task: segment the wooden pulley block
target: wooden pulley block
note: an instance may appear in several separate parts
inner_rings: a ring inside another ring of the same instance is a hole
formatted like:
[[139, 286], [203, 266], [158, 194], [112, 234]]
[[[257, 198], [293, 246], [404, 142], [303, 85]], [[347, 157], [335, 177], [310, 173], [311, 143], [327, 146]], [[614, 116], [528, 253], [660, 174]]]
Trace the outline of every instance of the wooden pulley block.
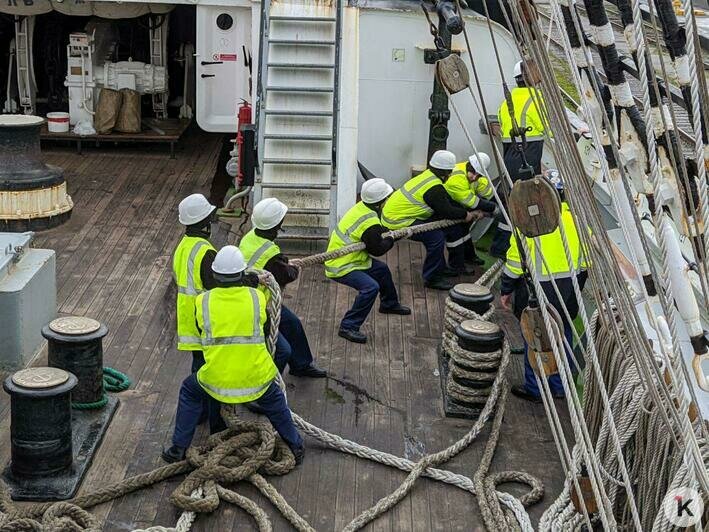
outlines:
[[467, 67], [462, 59], [456, 54], [452, 53], [441, 60], [437, 61], [436, 66], [438, 78], [450, 94], [454, 94], [466, 89], [469, 85], [469, 75]]
[[559, 373], [553, 351], [544, 351], [540, 352], [529, 349], [527, 355], [530, 364], [535, 374], [541, 378], [545, 378]]
[[543, 176], [538, 175], [531, 179], [518, 181], [514, 183], [508, 202], [508, 210], [511, 220], [524, 236], [532, 238], [554, 232], [559, 224], [561, 205], [559, 195], [549, 180]]
[[[548, 334], [540, 307], [528, 307], [523, 310], [520, 320], [523, 336], [528, 346], [528, 352], [527, 356], [531, 366], [536, 374], [542, 377], [558, 373], [558, 369], [554, 355], [552, 346], [552, 342]], [[548, 310], [553, 319], [552, 326], [558, 329], [559, 333], [563, 328], [563, 326], [560, 316], [554, 307], [549, 306]], [[539, 366], [537, 363], [537, 355], [539, 359]]]
[[575, 509], [579, 514], [583, 513], [584, 506], [589, 514], [593, 514], [598, 512], [598, 506], [595, 499], [590, 478], [585, 473], [577, 477], [578, 484], [581, 491], [580, 496], [574, 483], [572, 486], [570, 497]]

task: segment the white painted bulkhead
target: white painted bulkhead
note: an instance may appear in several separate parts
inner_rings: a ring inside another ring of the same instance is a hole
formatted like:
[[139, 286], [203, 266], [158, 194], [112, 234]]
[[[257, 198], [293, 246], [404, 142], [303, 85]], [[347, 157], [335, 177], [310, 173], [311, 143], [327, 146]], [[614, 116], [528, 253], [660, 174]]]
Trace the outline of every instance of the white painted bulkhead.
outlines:
[[[241, 99], [250, 100], [249, 73], [245, 60], [244, 49], [248, 55], [251, 50], [253, 25], [251, 8], [235, 6], [198, 6], [196, 13], [197, 37], [195, 60], [196, 68], [196, 116], [198, 125], [204, 130], [214, 132], [236, 132], [236, 119], [238, 107]], [[255, 31], [258, 35], [258, 25]]]
[[[395, 187], [401, 185], [411, 174], [412, 168], [425, 167], [429, 130], [428, 114], [435, 67], [424, 63], [424, 49], [435, 48], [424, 17], [422, 13], [372, 9], [360, 9], [359, 22], [359, 77], [358, 158], [369, 170], [386, 179]], [[467, 16], [465, 20], [488, 113], [495, 114], [503, 98], [502, 85], [486, 21], [481, 17]], [[490, 137], [482, 133], [479, 123], [481, 118], [468, 91], [464, 91], [451, 97], [460, 111], [478, 150], [491, 154]], [[512, 36], [507, 30], [493, 22], [492, 25], [502, 64], [509, 85], [513, 87], [512, 69], [519, 56]], [[462, 161], [473, 153], [454, 112], [451, 108], [448, 147]], [[474, 88], [473, 73], [462, 34], [453, 37], [453, 49], [459, 51], [470, 72], [471, 83]]]
[[[345, 7], [343, 11], [337, 163], [337, 212], [339, 217], [355, 202], [358, 185], [357, 160], [397, 187], [411, 174], [412, 169], [425, 166], [429, 128], [428, 113], [435, 66], [423, 62], [424, 49], [434, 47], [427, 23], [416, 1], [407, 9], [386, 0], [369, 0], [364, 7]], [[187, 4], [196, 6], [197, 16], [196, 82], [197, 88], [196, 122], [206, 131], [235, 133], [237, 108], [241, 97], [256, 103], [259, 54], [260, 2], [248, 0], [159, 0], [148, 3], [141, 0], [124, 0], [120, 3], [94, 0], [95, 6], [127, 10], [140, 4], [149, 10], [160, 11], [166, 9], [165, 4]], [[489, 114], [494, 114], [502, 97], [501, 83], [486, 22], [480, 16], [465, 16]], [[330, 16], [336, 0], [273, 0], [271, 13], [305, 16]], [[489, 137], [480, 132], [480, 117], [468, 92], [453, 96], [465, 118], [466, 126], [480, 150], [490, 151]], [[328, 191], [274, 190], [263, 194], [275, 193], [293, 207], [328, 207]], [[297, 109], [318, 109], [327, 104], [322, 95], [274, 94], [270, 108]], [[289, 167], [277, 180], [298, 183], [329, 182], [328, 167]], [[509, 74], [518, 56], [512, 35], [499, 25], [492, 23], [503, 68]], [[323, 117], [279, 117], [279, 125], [285, 133], [313, 132], [330, 119]], [[455, 117], [451, 115], [449, 147], [463, 161], [471, 149]], [[279, 50], [280, 58], [304, 61], [306, 53], [314, 54], [313, 59], [328, 59], [317, 55], [332, 53], [331, 49], [305, 49]], [[296, 84], [305, 82], [305, 72], [285, 69], [269, 80], [273, 84]], [[312, 158], [320, 158], [329, 152], [329, 144], [309, 143]], [[228, 30], [218, 29], [217, 18], [228, 13], [234, 21]], [[469, 65], [461, 35], [454, 37], [454, 47]], [[252, 56], [251, 88], [249, 92], [249, 73], [244, 63], [244, 47]], [[291, 146], [274, 144], [275, 152], [288, 157]], [[308, 222], [321, 225], [326, 217], [313, 216]], [[49, 0], [34, 0], [49, 5], [42, 12], [50, 11], [54, 4]], [[202, 65], [201, 61], [210, 61], [223, 60], [220, 65]], [[300, 34], [297, 38], [317, 38], [317, 34]], [[269, 178], [268, 169], [264, 169], [264, 181]], [[332, 76], [332, 71], [320, 74]]]
[[[428, 112], [433, 83], [434, 67], [423, 62], [424, 49], [434, 47], [425, 18], [418, 12], [387, 9], [346, 7], [343, 16], [338, 143], [338, 173], [337, 204], [338, 218], [354, 204], [361, 179], [357, 169], [357, 160], [396, 187], [402, 184], [414, 169], [425, 166], [429, 129]], [[495, 114], [502, 99], [502, 86], [487, 24], [481, 16], [467, 16], [466, 21], [474, 51], [484, 97], [490, 114]], [[469, 131], [479, 150], [490, 152], [490, 137], [480, 132], [480, 117], [468, 92], [454, 96]], [[512, 83], [511, 70], [519, 57], [512, 35], [499, 25], [492, 23], [503, 69], [508, 73], [508, 83]], [[325, 191], [281, 191], [272, 192], [293, 207], [327, 207], [328, 197]], [[317, 16], [321, 10], [330, 10], [329, 3], [310, 2], [306, 5], [288, 1], [274, 2], [271, 14]], [[307, 100], [301, 95], [279, 95], [268, 103], [274, 108], [322, 109], [322, 95]], [[289, 182], [327, 182], [326, 169], [291, 167], [287, 175], [277, 178]], [[472, 150], [456, 118], [451, 115], [449, 147], [463, 161]], [[322, 128], [322, 118], [282, 118], [278, 120], [287, 132], [317, 133], [316, 128]], [[302, 72], [283, 70], [277, 84], [302, 82]], [[312, 146], [312, 152], [298, 156], [325, 157], [330, 146]], [[455, 36], [454, 45], [469, 66], [462, 36]], [[264, 170], [264, 180], [269, 179], [268, 170]], [[328, 58], [309, 56], [314, 60]]]

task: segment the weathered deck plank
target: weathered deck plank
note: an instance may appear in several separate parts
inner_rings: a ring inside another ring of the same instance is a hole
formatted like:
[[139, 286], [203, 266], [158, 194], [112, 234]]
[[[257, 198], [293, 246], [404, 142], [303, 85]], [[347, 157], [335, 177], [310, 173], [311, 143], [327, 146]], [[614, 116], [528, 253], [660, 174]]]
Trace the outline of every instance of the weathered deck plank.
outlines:
[[[177, 202], [188, 193], [208, 190], [220, 143], [218, 137], [191, 132], [175, 161], [147, 150], [95, 150], [76, 157], [67, 149], [45, 149], [47, 161], [63, 165], [76, 206], [70, 223], [37, 236], [36, 246], [56, 249], [60, 312], [92, 316], [108, 324], [110, 332], [104, 343], [106, 364], [128, 373], [134, 381], [134, 387], [120, 396], [122, 402], [81, 489], [82, 493], [160, 465], [160, 448], [169, 444], [179, 385], [189, 370], [189, 354], [177, 352], [174, 346], [174, 296], [170, 270], [171, 253], [183, 230], [175, 221]], [[355, 291], [325, 279], [320, 267], [308, 267], [285, 294], [285, 303], [302, 318], [319, 364], [329, 371], [333, 379], [311, 380], [286, 376], [290, 405], [313, 423], [337, 434], [414, 460], [451, 444], [469, 429], [471, 421], [444, 419], [436, 360], [445, 294], [424, 289], [420, 275], [423, 254], [421, 245], [402, 241], [384, 258], [392, 270], [402, 303], [413, 308], [411, 317], [379, 315], [375, 308], [363, 329], [371, 340], [364, 346], [348, 343], [337, 335], [340, 320], [354, 299]], [[305, 464], [285, 477], [269, 479], [299, 513], [320, 530], [339, 530], [360, 512], [397, 487], [405, 474], [330, 450], [309, 439]], [[552, 495], [560, 490], [562, 474], [542, 406], [524, 404], [511, 397], [493, 469], [523, 469], [542, 477]], [[422, 479], [407, 498], [369, 528], [378, 531], [476, 530], [482, 525], [474, 497], [458, 489]], [[110, 530], [129, 530], [154, 524], [172, 526], [180, 513], [167, 501], [179, 478], [94, 509]], [[195, 530], [256, 530], [252, 519], [240, 509], [223, 507], [210, 516], [199, 516]], [[472, 476], [482, 451], [487, 428], [479, 440], [446, 467]], [[272, 517], [275, 530], [290, 530], [290, 526], [255, 489], [241, 484], [236, 489], [260, 503]], [[0, 393], [0, 432], [4, 441], [9, 437], [7, 396]], [[521, 370], [521, 356], [513, 357], [513, 381]], [[0, 459], [8, 459], [8, 445], [0, 445]], [[539, 505], [530, 511], [536, 520], [542, 513]], [[204, 437], [204, 428], [199, 429], [197, 439]]]

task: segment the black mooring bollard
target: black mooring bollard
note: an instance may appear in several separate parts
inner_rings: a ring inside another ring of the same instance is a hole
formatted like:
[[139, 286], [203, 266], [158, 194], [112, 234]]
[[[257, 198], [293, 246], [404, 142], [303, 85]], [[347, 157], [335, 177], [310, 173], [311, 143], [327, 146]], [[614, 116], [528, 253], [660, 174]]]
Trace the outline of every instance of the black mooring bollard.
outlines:
[[18, 479], [29, 477], [40, 477], [58, 474], [71, 468], [73, 459], [72, 451], [71, 392], [78, 382], [74, 375], [58, 368], [38, 367], [19, 371], [5, 379], [2, 387], [11, 397], [11, 474]]
[[92, 318], [72, 317], [57, 318], [42, 328], [42, 336], [48, 340], [48, 365], [55, 368], [59, 368], [74, 374], [78, 379], [78, 385], [72, 393], [72, 400], [77, 403], [94, 403], [100, 401], [103, 397], [103, 355], [102, 340], [108, 332], [108, 328]]
[[504, 332], [497, 324], [481, 320], [466, 320], [456, 327], [455, 332], [459, 346], [466, 350], [478, 353], [487, 353], [495, 351], [502, 347], [504, 338]]
[[461, 283], [454, 286], [449, 292], [450, 299], [459, 305], [480, 315], [484, 314], [489, 310], [494, 298], [489, 288], [482, 285], [471, 283]]

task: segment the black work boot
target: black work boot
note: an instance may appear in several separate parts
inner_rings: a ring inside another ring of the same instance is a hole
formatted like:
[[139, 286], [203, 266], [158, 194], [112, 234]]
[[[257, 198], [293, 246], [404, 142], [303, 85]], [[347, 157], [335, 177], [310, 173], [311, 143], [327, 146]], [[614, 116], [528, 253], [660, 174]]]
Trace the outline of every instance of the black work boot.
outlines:
[[358, 331], [352, 329], [348, 329], [340, 328], [338, 332], [339, 336], [349, 341], [362, 344], [366, 343], [367, 339], [366, 335]]
[[450, 290], [454, 285], [449, 281], [442, 277], [435, 277], [430, 280], [425, 282], [424, 285], [425, 287], [438, 290]]
[[324, 370], [311, 363], [311, 364], [303, 368], [294, 369], [292, 368], [288, 371], [292, 375], [301, 377], [318, 378], [323, 378], [327, 377], [327, 372]]
[[305, 452], [305, 447], [299, 447], [301, 448], [291, 449], [291, 450], [294, 456], [296, 465], [299, 465], [303, 463]]
[[541, 396], [535, 395], [528, 391], [524, 385], [516, 385], [511, 387], [511, 393], [517, 397], [521, 398], [521, 399], [535, 403], [541, 403], [542, 401]]
[[164, 448], [161, 454], [164, 461], [168, 463], [174, 463], [179, 462], [185, 459], [186, 449], [175, 445], [166, 450]]
[[383, 314], [407, 315], [411, 315], [411, 308], [407, 307], [400, 304], [392, 307], [388, 307], [379, 306], [379, 312]]

